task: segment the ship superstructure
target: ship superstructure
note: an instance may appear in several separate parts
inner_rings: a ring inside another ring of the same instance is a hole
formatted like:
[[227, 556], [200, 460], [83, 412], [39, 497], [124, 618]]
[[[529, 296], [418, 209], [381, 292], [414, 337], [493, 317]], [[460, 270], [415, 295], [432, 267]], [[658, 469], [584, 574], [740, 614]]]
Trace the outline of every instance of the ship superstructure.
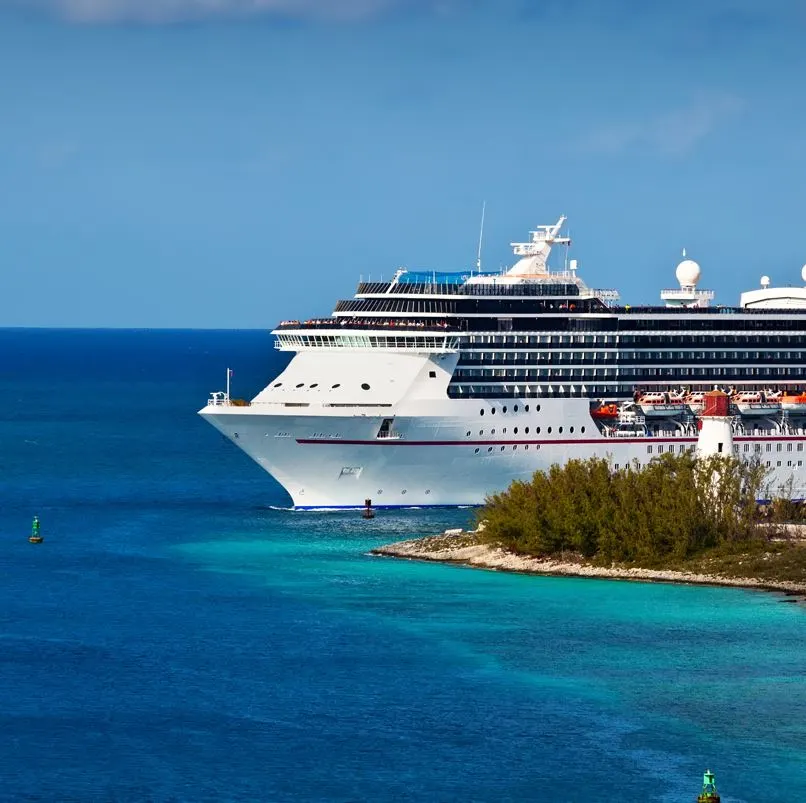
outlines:
[[620, 306], [618, 292], [589, 288], [580, 277], [576, 260], [564, 260], [561, 270], [548, 267], [552, 247], [571, 244], [561, 233], [564, 217], [555, 224], [536, 228], [527, 242], [511, 243], [517, 262], [505, 271], [451, 273], [398, 270], [388, 282], [360, 282], [353, 299], [338, 301], [331, 318], [282, 322], [274, 331], [277, 349], [296, 353], [286, 369], [249, 403], [234, 403], [227, 393], [215, 393], [200, 413], [285, 486], [297, 508], [362, 507], [369, 498], [374, 506], [473, 505], [516, 479], [572, 458], [606, 457], [616, 466], [694, 448], [703, 394], [716, 386], [731, 394], [735, 453], [746, 459], [759, 459], [769, 470], [769, 484], [796, 497], [806, 497], [806, 392], [806, 288], [773, 289], [765, 276], [760, 290], [743, 293], [739, 307], [711, 306], [714, 293], [698, 289], [700, 265], [684, 256], [676, 271], [679, 288], [661, 292], [662, 306]]

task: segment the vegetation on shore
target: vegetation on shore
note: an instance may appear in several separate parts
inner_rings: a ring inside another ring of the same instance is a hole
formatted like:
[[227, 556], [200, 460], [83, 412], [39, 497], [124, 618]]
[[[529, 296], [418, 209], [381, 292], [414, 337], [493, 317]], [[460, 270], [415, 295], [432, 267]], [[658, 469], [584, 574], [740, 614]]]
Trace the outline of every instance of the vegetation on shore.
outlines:
[[[768, 494], [765, 469], [758, 463], [717, 456], [701, 460], [686, 452], [681, 455], [664, 454], [643, 466], [632, 465], [614, 471], [606, 459], [571, 460], [562, 467], [555, 465], [547, 472], [536, 472], [530, 481], [515, 481], [506, 491], [490, 496], [476, 518], [484, 522], [483, 539], [515, 553], [540, 557], [576, 556], [583, 560], [604, 565], [615, 563], [652, 568], [691, 568], [695, 563], [716, 562], [720, 571], [739, 561], [738, 555], [750, 555], [757, 572], [772, 565], [765, 554], [784, 552], [785, 543], [771, 549], [771, 539], [785, 535], [784, 522], [801, 518], [801, 508], [781, 498], [761, 510], [755, 500]], [[798, 549], [787, 572], [804, 577], [806, 550]], [[787, 561], [777, 558], [771, 562], [779, 566]]]

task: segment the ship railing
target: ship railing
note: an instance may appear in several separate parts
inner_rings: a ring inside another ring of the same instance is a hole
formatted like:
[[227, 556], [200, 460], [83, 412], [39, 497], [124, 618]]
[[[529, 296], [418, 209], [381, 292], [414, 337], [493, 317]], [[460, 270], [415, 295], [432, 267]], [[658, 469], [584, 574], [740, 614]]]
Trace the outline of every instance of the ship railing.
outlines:
[[208, 401], [208, 406], [230, 406], [243, 407], [250, 406], [250, 402], [246, 400], [238, 398], [231, 398], [225, 391], [219, 391], [215, 392], [212, 392]]

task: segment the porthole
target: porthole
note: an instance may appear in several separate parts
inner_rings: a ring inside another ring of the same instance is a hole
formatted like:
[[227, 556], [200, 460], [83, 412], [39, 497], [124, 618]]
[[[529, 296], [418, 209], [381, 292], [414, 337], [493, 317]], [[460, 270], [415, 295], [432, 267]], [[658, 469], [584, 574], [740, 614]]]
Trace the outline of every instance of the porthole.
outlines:
[[474, 453], [474, 454], [478, 454], [480, 450], [478, 449], [480, 448], [475, 448]]
[[283, 383], [282, 382], [278, 382], [274, 384], [275, 389], [276, 388], [282, 386]]
[[514, 405], [513, 410], [513, 412], [517, 413], [519, 409], [518, 405]]
[[502, 411], [503, 414], [507, 413], [507, 406], [503, 406]]
[[527, 426], [524, 431], [525, 431], [525, 434], [529, 434], [530, 428]]
[[540, 412], [541, 408], [541, 406], [539, 403], [536, 407], [536, 412]]
[[430, 489], [426, 489], [425, 491], [425, 495], [430, 495], [431, 492]]
[[340, 383], [336, 383], [332, 385], [332, 389], [335, 389], [340, 387]]
[[370, 385], [367, 383], [363, 383], [362, 382], [361, 387], [364, 390], [368, 390], [370, 389]]
[[507, 429], [505, 426], [502, 430], [502, 433], [506, 435]]
[[574, 427], [572, 426], [570, 428], [569, 426], [569, 431], [572, 435], [574, 432]]
[[491, 408], [490, 413], [491, 411], [491, 415], [494, 415], [496, 411], [495, 408]]
[[501, 453], [502, 452], [505, 450], [505, 446], [501, 446], [500, 449]]
[[484, 408], [483, 410], [482, 408], [480, 411], [480, 416], [483, 416], [485, 412]]
[[585, 432], [585, 427], [584, 425], [582, 426], [580, 431], [584, 434]]
[[494, 435], [495, 435], [496, 431], [494, 428], [491, 430], [491, 434]]
[[518, 427], [515, 427], [513, 430], [514, 434], [518, 434]]
[[300, 388], [303, 387], [304, 383], [298, 383], [296, 386], [296, 388]]
[[488, 453], [491, 452], [492, 452], [492, 447], [488, 447]]
[[401, 495], [405, 495], [407, 492], [406, 488], [401, 491]]
[[529, 450], [529, 446], [527, 443], [524, 447], [525, 450]]
[[526, 404], [524, 408], [525, 412], [529, 412], [530, 408], [529, 404]]
[[558, 429], [558, 433], [561, 434], [562, 434], [563, 430], [563, 428], [561, 425]]
[[380, 489], [377, 491], [377, 495], [382, 495], [383, 491], [384, 490]]
[[312, 383], [310, 386], [311, 389], [318, 387], [318, 383]]
[[479, 431], [479, 435], [482, 436], [483, 436], [484, 432], [483, 428], [482, 430]]
[[466, 434], [467, 438], [468, 437], [471, 435], [471, 431], [467, 431]]
[[550, 435], [552, 431], [552, 427], [550, 425], [547, 429], [547, 431]]
[[513, 451], [517, 450], [518, 446], [517, 448], [517, 445], [514, 445], [513, 447]]
[[238, 431], [233, 433], [233, 438], [236, 439], [240, 438], [239, 437]]
[[540, 434], [541, 430], [540, 426], [536, 427], [536, 434]]

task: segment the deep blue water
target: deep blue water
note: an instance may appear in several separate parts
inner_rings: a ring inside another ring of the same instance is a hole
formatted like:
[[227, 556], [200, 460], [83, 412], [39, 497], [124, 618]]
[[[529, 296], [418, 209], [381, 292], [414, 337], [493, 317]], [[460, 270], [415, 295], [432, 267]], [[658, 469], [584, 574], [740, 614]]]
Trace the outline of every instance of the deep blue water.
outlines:
[[[382, 512], [370, 523], [351, 513], [292, 513], [280, 487], [195, 415], [210, 391], [222, 388], [227, 364], [235, 369], [233, 393], [250, 396], [281, 366], [268, 334], [254, 332], [0, 331], [0, 800], [133, 801], [431, 800], [436, 801], [692, 801], [706, 765], [714, 768], [725, 802], [780, 803], [806, 800], [806, 609], [770, 594], [733, 590], [516, 576], [368, 557], [371, 545], [466, 523], [468, 511]], [[41, 516], [46, 542], [36, 547], [26, 541], [33, 513]]]

